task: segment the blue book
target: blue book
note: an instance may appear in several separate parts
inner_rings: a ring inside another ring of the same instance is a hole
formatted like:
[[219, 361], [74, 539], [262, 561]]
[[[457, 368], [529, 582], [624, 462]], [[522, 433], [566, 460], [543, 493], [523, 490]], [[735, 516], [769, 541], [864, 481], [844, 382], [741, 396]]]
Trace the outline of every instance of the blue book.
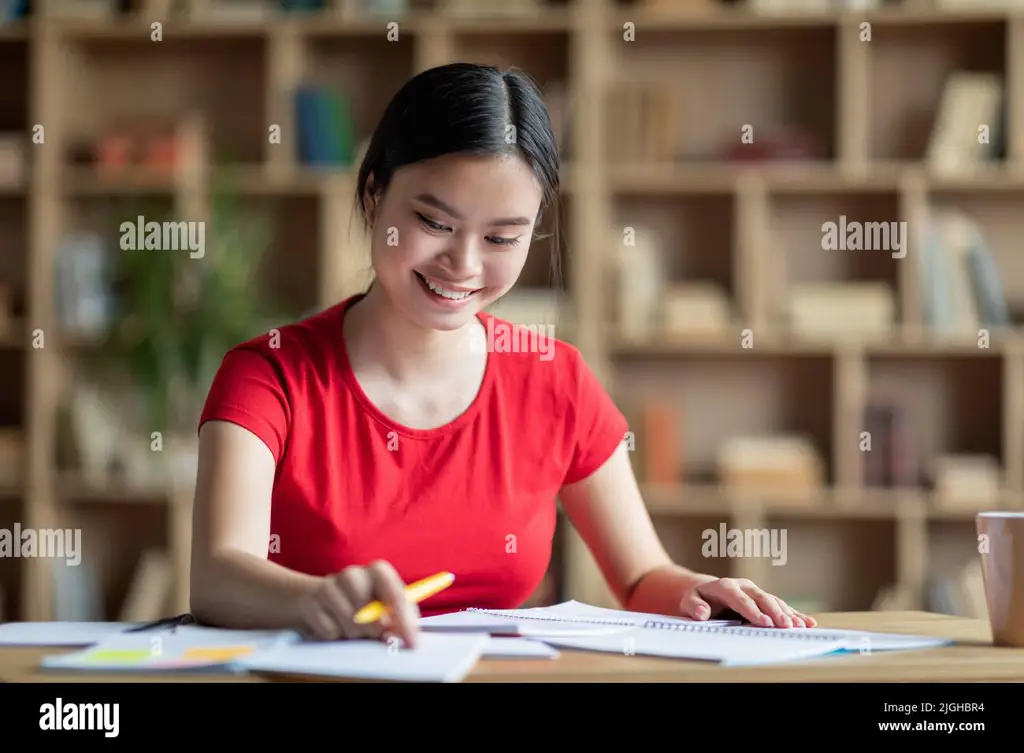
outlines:
[[288, 12], [298, 12], [321, 11], [325, 10], [325, 4], [324, 0], [280, 0], [280, 6], [283, 11]]
[[17, 22], [26, 18], [28, 14], [29, 6], [29, 0], [0, 0], [0, 24]]
[[1002, 286], [1001, 277], [992, 252], [980, 230], [975, 229], [973, 242], [970, 248], [968, 259], [970, 277], [974, 288], [982, 324], [986, 326], [1007, 327], [1013, 324]]
[[327, 141], [332, 165], [340, 167], [347, 164], [351, 161], [346, 135], [348, 130], [349, 118], [345, 102], [341, 94], [337, 91], [326, 89], [322, 91], [323, 107], [326, 113], [325, 118], [327, 125]]
[[295, 93], [296, 116], [298, 125], [298, 157], [301, 164], [312, 166], [331, 165], [328, 126], [329, 121], [322, 92], [317, 86], [299, 86]]

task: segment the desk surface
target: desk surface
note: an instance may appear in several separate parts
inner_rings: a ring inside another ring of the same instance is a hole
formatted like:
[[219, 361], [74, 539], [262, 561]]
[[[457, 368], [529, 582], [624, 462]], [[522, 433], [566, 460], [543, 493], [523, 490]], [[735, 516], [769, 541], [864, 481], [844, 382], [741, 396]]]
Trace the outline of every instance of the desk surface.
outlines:
[[[920, 612], [866, 612], [815, 615], [821, 627], [926, 635], [954, 639], [958, 644], [934, 649], [837, 656], [765, 667], [724, 668], [704, 662], [568, 651], [555, 660], [481, 660], [466, 682], [975, 682], [1024, 681], [1024, 649], [993, 648], [988, 622]], [[60, 653], [68, 649], [0, 648], [0, 682], [268, 682], [271, 678], [187, 675], [144, 675], [41, 672], [37, 665], [43, 655]]]

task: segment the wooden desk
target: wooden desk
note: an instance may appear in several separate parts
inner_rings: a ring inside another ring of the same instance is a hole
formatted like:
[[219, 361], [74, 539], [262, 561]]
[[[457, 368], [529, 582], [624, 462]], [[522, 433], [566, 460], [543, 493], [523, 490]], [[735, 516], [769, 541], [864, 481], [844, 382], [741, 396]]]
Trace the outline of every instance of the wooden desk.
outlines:
[[[821, 627], [926, 635], [954, 639], [958, 645], [917, 651], [838, 656], [757, 668], [724, 668], [701, 662], [566, 651], [556, 660], [482, 660], [468, 678], [468, 682], [898, 682], [1024, 682], [1024, 649], [992, 648], [988, 622], [919, 612], [816, 614]], [[226, 677], [194, 675], [62, 674], [40, 671], [37, 666], [42, 656], [65, 651], [60, 649], [7, 649], [0, 649], [0, 680], [10, 682], [273, 682], [267, 677]]]

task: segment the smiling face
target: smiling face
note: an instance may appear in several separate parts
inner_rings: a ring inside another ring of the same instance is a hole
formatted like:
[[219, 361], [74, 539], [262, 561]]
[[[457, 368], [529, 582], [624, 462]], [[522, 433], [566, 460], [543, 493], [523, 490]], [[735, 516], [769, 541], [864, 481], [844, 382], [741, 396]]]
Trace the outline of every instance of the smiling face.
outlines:
[[456, 330], [472, 320], [477, 313], [512, 288], [525, 263], [542, 199], [542, 189], [528, 165], [518, 157], [489, 158], [452, 155], [403, 167], [395, 172], [383, 198], [372, 209], [372, 259], [377, 283], [388, 299], [414, 323], [435, 330]]

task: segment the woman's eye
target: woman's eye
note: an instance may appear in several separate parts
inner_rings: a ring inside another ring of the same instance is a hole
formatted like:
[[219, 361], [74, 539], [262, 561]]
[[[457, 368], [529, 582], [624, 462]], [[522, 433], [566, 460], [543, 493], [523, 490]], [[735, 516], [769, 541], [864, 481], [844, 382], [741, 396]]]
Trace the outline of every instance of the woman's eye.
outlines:
[[423, 224], [432, 230], [439, 232], [443, 232], [451, 229], [446, 226], [442, 225], [431, 220], [425, 216], [417, 212], [417, 216]]
[[487, 240], [494, 245], [510, 247], [517, 245], [520, 241], [519, 238], [490, 237]]

